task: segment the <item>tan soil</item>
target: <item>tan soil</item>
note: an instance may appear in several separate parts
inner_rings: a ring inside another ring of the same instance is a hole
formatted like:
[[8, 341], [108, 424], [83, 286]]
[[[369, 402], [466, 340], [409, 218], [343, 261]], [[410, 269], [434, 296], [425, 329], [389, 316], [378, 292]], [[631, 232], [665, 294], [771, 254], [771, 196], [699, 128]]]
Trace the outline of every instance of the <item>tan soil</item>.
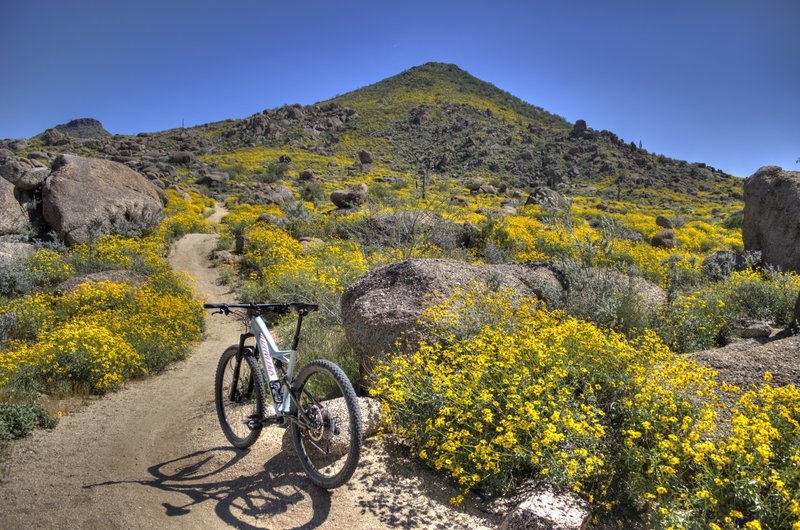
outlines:
[[[94, 401], [65, 418], [51, 431], [41, 431], [12, 444], [4, 481], [0, 486], [0, 528], [98, 528], [338, 528], [351, 529], [398, 528], [492, 528], [499, 520], [479, 510], [479, 501], [470, 498], [457, 510], [447, 503], [458, 492], [405, 454], [404, 449], [376, 439], [367, 440], [359, 469], [347, 485], [329, 492], [309, 484], [296, 459], [280, 453], [282, 429], [270, 426], [248, 452], [231, 448], [218, 427], [213, 401], [213, 377], [219, 353], [238, 338], [239, 326], [232, 318], [208, 317], [206, 339], [185, 359], [161, 374], [128, 384], [123, 390]], [[208, 261], [217, 239], [216, 235], [190, 234], [177, 242], [169, 259], [174, 269], [187, 271], [194, 279], [198, 292], [210, 301], [232, 301], [235, 296], [217, 282], [217, 272]], [[223, 213], [220, 209], [212, 220], [218, 220]]]
[[792, 385], [800, 386], [800, 336], [792, 336], [785, 331], [768, 338], [739, 340], [720, 348], [711, 349], [691, 354], [702, 365], [712, 368], [718, 372], [720, 379], [736, 385], [744, 391], [761, 384], [766, 370], [772, 374], [772, 386]]

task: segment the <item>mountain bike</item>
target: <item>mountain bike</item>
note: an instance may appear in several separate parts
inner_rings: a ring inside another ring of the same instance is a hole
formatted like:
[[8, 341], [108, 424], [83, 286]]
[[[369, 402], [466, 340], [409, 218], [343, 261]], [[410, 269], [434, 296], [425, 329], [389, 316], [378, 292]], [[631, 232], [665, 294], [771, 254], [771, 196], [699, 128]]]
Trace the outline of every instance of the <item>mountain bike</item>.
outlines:
[[[350, 479], [359, 461], [362, 441], [362, 420], [355, 392], [351, 383], [340, 367], [328, 360], [318, 359], [310, 361], [295, 375], [303, 317], [318, 309], [317, 304], [293, 303], [204, 304], [203, 308], [216, 310], [211, 314], [237, 315], [246, 323], [248, 331], [240, 335], [239, 343], [226, 348], [217, 365], [214, 393], [217, 414], [223, 432], [232, 445], [241, 449], [250, 447], [259, 437], [264, 426], [276, 424], [291, 429], [292, 442], [304, 470], [314, 484], [327, 489], [339, 487]], [[297, 321], [291, 347], [287, 350], [278, 349], [267, 323], [293, 311], [297, 313]], [[266, 389], [271, 397], [272, 407], [267, 406]]]

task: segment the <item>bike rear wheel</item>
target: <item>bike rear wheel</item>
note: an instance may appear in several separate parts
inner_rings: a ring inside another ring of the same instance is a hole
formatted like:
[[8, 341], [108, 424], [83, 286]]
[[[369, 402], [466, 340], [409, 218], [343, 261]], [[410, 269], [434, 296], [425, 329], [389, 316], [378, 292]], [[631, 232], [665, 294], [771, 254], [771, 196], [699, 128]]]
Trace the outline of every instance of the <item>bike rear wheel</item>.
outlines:
[[215, 399], [217, 414], [223, 433], [233, 446], [243, 449], [252, 445], [261, 434], [265, 397], [265, 390], [258, 363], [252, 349], [247, 348], [237, 360], [238, 346], [232, 345], [224, 351], [218, 363], [215, 380]]
[[362, 441], [362, 420], [355, 392], [348, 378], [337, 365], [327, 360], [314, 360], [305, 366], [296, 378], [293, 390], [292, 412], [297, 421], [292, 423], [292, 439], [302, 466], [313, 483], [328, 490], [340, 486], [350, 479], [359, 461]]

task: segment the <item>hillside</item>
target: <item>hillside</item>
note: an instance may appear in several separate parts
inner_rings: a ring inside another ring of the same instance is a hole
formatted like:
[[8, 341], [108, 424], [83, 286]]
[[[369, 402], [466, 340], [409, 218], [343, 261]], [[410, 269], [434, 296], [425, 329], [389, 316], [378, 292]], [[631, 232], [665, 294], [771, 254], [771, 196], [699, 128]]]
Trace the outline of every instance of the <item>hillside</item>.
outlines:
[[[39, 136], [27, 144], [27, 149], [46, 147], [111, 157], [141, 169], [168, 161], [175, 151], [187, 151], [197, 155], [217, 155], [255, 147], [299, 149], [323, 156], [352, 159], [359, 150], [369, 150], [379, 166], [412, 173], [425, 170], [445, 178], [480, 178], [500, 188], [532, 188], [544, 185], [574, 193], [595, 195], [605, 191], [607, 197], [675, 207], [673, 194], [712, 200], [723, 205], [741, 199], [739, 180], [702, 163], [690, 163], [657, 155], [617, 137], [612, 131], [596, 131], [582, 121], [572, 124], [474, 77], [454, 65], [429, 63], [360, 89], [311, 106], [295, 105], [269, 109], [242, 120], [229, 120], [191, 128], [141, 134], [135, 137], [94, 135], [87, 140], [58, 127]], [[151, 175], [175, 176], [170, 167], [150, 168]], [[104, 131], [98, 122], [92, 130]]]

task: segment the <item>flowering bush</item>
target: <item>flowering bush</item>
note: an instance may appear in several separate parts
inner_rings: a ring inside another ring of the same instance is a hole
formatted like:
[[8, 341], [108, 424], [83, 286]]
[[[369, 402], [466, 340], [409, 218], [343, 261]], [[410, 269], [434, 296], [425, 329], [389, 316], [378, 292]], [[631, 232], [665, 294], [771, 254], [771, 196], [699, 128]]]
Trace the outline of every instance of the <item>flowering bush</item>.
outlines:
[[732, 273], [722, 282], [680, 295], [664, 308], [657, 330], [659, 334], [674, 351], [684, 353], [716, 346], [728, 336], [731, 322], [743, 318], [766, 320], [777, 326], [787, 326], [791, 323], [794, 305], [800, 286], [800, 276], [794, 273], [785, 273], [765, 268], [765, 270], [748, 270]]
[[[718, 388], [714, 373], [670, 352], [656, 336], [648, 331], [635, 341], [548, 309], [533, 301], [473, 288], [426, 310], [421, 321], [440, 337], [440, 342], [422, 345], [412, 356], [396, 356], [379, 367], [371, 391], [381, 398], [392, 428], [410, 442], [424, 461], [451, 476], [466, 491], [476, 489], [500, 493], [530, 475], [583, 494], [599, 513], [613, 514], [619, 520], [634, 516], [657, 528], [733, 528], [748, 523], [751, 527], [800, 528], [798, 456], [800, 429], [800, 393], [795, 387], [757, 389], [744, 395], [733, 413], [733, 427], [728, 434], [718, 428], [721, 405], [716, 393], [732, 391], [724, 384]], [[740, 468], [738, 458], [749, 465]]]
[[188, 233], [208, 233], [209, 227], [205, 215], [208, 208], [213, 206], [213, 199], [200, 195], [192, 190], [182, 195], [173, 189], [167, 190], [168, 202], [165, 208], [165, 218], [159, 226], [157, 232], [160, 237], [169, 242], [173, 241]]
[[60, 385], [87, 385], [92, 391], [101, 393], [118, 387], [125, 379], [164, 367], [168, 362], [184, 356], [190, 344], [198, 339], [202, 330], [202, 314], [183, 281], [169, 271], [152, 278], [147, 284], [137, 287], [127, 284], [109, 282], [83, 283], [64, 296], [38, 293], [14, 300], [0, 308], [0, 312], [13, 315], [13, 324], [7, 332], [6, 346], [0, 354], [0, 385], [18, 382], [19, 377], [25, 378], [25, 387], [37, 386], [43, 389], [56, 388]]

